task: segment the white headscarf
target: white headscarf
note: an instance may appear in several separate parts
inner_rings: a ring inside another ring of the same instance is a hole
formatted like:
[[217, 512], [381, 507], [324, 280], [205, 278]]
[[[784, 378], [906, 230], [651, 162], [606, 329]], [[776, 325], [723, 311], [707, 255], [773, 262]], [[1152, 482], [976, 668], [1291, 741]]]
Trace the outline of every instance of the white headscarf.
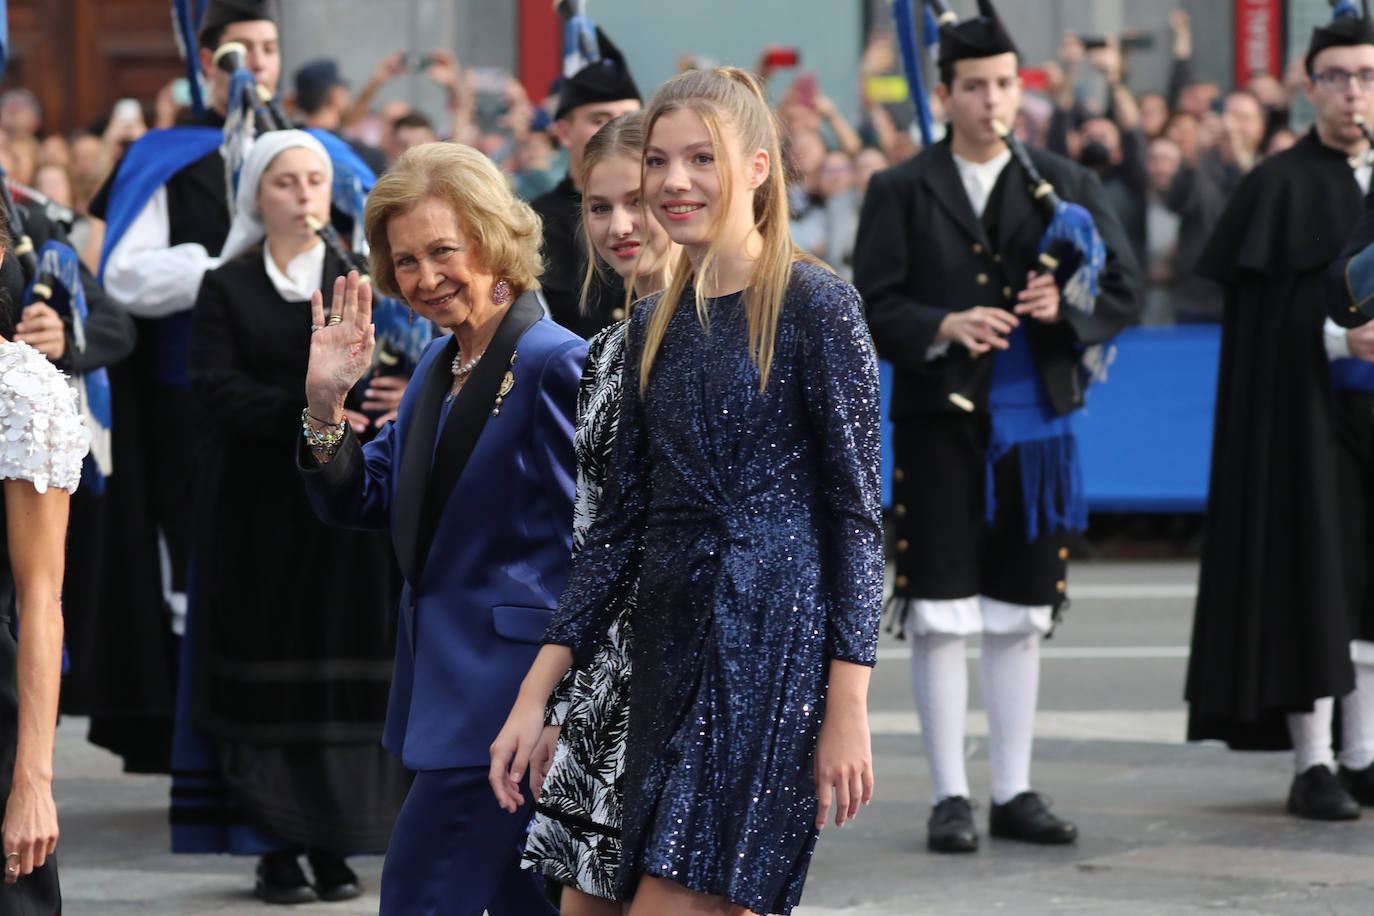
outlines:
[[236, 212], [218, 262], [226, 263], [261, 242], [266, 233], [256, 203], [261, 179], [273, 160], [283, 151], [299, 147], [313, 151], [323, 163], [327, 180], [333, 185], [333, 163], [324, 147], [315, 137], [303, 130], [283, 130], [264, 133], [258, 136], [242, 167], [236, 197]]

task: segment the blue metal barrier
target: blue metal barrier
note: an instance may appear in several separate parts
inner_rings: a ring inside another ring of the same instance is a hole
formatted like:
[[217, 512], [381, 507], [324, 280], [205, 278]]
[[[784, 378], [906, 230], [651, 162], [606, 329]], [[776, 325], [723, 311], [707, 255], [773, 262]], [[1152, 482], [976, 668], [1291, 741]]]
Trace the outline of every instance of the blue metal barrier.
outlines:
[[[1076, 417], [1088, 499], [1091, 511], [1152, 513], [1203, 512], [1206, 503], [1220, 342], [1220, 325], [1186, 325], [1175, 327], [1128, 328], [1116, 340], [1116, 357], [1109, 370], [1107, 380], [1091, 388], [1087, 405]], [[890, 364], [882, 363], [883, 452], [882, 462], [884, 506], [891, 505], [891, 424], [887, 421], [892, 375]]]

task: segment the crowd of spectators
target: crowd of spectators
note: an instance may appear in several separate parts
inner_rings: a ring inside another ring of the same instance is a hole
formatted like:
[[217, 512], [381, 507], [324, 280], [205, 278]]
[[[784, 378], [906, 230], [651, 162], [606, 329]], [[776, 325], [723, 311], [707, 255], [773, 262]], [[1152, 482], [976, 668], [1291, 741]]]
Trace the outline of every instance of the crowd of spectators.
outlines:
[[[1056, 60], [1024, 68], [1026, 91], [1016, 129], [1023, 142], [1071, 157], [1098, 174], [1122, 220], [1139, 261], [1147, 270], [1146, 304], [1140, 322], [1152, 325], [1219, 321], [1221, 312], [1220, 289], [1193, 273], [1194, 262], [1231, 193], [1261, 158], [1283, 150], [1297, 140], [1291, 109], [1305, 79], [1301, 57], [1296, 58], [1280, 79], [1263, 72], [1231, 91], [1194, 75], [1192, 22], [1183, 9], [1170, 13], [1171, 61], [1168, 83], [1161, 91], [1131, 84], [1132, 50], [1145, 42], [1107, 38], [1088, 47], [1076, 33], [1064, 34]], [[919, 151], [919, 136], [911, 125], [911, 105], [900, 92], [895, 103], [889, 87], [901, 68], [891, 36], [880, 34], [871, 39], [860, 64], [861, 120], [856, 131], [836, 117], [833, 104], [801, 75], [783, 93], [779, 103], [796, 176], [793, 186], [794, 233], [797, 242], [847, 276], [856, 210], [871, 173]], [[939, 137], [941, 113], [939, 98], [931, 92], [929, 100]]]
[[[1111, 38], [1088, 45], [1074, 32], [1064, 35], [1056, 60], [1025, 68], [1026, 93], [1016, 128], [1024, 142], [1065, 154], [1098, 173], [1121, 217], [1149, 280], [1142, 324], [1218, 321], [1220, 292], [1190, 269], [1228, 197], [1255, 163], [1296, 141], [1290, 110], [1305, 77], [1300, 58], [1279, 78], [1263, 72], [1230, 91], [1194, 75], [1192, 27], [1186, 11], [1174, 10], [1170, 18], [1172, 65], [1163, 91], [1133, 84], [1130, 68], [1136, 42]], [[497, 69], [466, 67], [450, 52], [435, 49], [422, 57], [398, 51], [380, 59], [366, 83], [354, 91], [331, 58], [316, 59], [299, 67], [282, 91], [286, 109], [300, 124], [339, 133], [379, 173], [411, 146], [441, 138], [459, 140], [483, 151], [504, 170], [518, 195], [531, 200], [558, 184], [568, 167], [548, 101], [533, 102], [518, 79]], [[858, 209], [870, 175], [919, 151], [920, 141], [892, 36], [879, 31], [867, 42], [853, 86], [832, 87], [859, 99], [859, 119], [852, 124], [811, 72], [778, 66], [767, 48], [755, 68], [770, 86], [785, 133], [794, 237], [800, 245], [848, 277]], [[18, 193], [51, 201], [89, 267], [97, 264], [104, 227], [86, 214], [86, 206], [128, 144], [151, 127], [166, 127], [190, 116], [184, 79], [166, 85], [149, 104], [120, 102], [108, 116], [70, 135], [42, 132], [43, 114], [32, 92], [14, 88], [0, 96], [0, 162]], [[444, 111], [426, 113], [399, 99], [377, 102], [387, 84], [409, 74], [420, 74], [443, 90]], [[941, 108], [934, 92], [928, 98], [940, 137]], [[679, 69], [698, 65], [698, 59], [684, 54]]]

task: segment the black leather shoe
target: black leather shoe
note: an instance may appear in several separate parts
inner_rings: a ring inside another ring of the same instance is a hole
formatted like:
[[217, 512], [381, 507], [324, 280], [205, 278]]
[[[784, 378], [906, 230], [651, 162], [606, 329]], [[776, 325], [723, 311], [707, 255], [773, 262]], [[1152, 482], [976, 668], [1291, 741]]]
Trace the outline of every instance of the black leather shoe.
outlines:
[[362, 894], [362, 887], [358, 877], [346, 863], [344, 858], [326, 850], [311, 848], [306, 853], [315, 879], [314, 888], [320, 900], [330, 902], [336, 902], [356, 898]]
[[257, 869], [257, 880], [254, 893], [258, 899], [275, 904], [297, 904], [315, 901], [318, 895], [307, 881], [294, 852], [274, 852], [261, 857]]
[[1078, 831], [1076, 825], [1051, 814], [1042, 796], [1031, 790], [1019, 794], [1004, 804], [993, 803], [990, 808], [989, 829], [992, 836], [1040, 844], [1052, 845], [1072, 843], [1077, 839]]
[[1287, 811], [1296, 816], [1309, 819], [1335, 821], [1359, 819], [1360, 813], [1359, 804], [1330, 768], [1322, 764], [1316, 764], [1294, 777], [1287, 802]]
[[1362, 806], [1374, 806], [1374, 763], [1362, 769], [1350, 769], [1344, 766], [1340, 767], [1339, 774], [1340, 780], [1351, 796]]
[[973, 852], [977, 850], [979, 840], [974, 823], [970, 801], [964, 796], [951, 796], [942, 800], [934, 806], [928, 821], [928, 850], [947, 853]]

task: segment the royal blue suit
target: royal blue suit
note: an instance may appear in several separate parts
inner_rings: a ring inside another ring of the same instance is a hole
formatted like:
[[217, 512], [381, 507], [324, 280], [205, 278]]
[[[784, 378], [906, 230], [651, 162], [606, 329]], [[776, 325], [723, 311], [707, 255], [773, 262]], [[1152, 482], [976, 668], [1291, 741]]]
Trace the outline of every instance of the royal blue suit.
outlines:
[[[434, 341], [423, 355], [393, 423], [364, 447], [348, 432], [333, 461], [319, 467], [305, 454], [298, 456], [311, 503], [322, 520], [346, 528], [389, 529], [406, 582], [400, 600], [397, 651], [383, 745], [418, 775], [392, 837], [382, 888], [384, 913], [516, 912], [534, 903], [500, 905], [520, 878], [516, 846], [530, 815], [501, 813], [486, 783], [490, 746], [508, 714], [569, 574], [575, 477], [573, 442], [576, 395], [586, 353], [586, 342], [542, 316], [520, 335], [509, 371], [513, 380], [495, 412], [485, 403], [485, 424], [465, 463], [444, 460], [454, 454], [448, 447], [474, 415], [460, 393], [450, 421], [435, 432], [452, 379], [450, 364], [457, 347], [451, 336]], [[512, 313], [534, 314], [538, 298], [527, 292], [511, 306]], [[464, 391], [475, 386], [480, 365]]]

